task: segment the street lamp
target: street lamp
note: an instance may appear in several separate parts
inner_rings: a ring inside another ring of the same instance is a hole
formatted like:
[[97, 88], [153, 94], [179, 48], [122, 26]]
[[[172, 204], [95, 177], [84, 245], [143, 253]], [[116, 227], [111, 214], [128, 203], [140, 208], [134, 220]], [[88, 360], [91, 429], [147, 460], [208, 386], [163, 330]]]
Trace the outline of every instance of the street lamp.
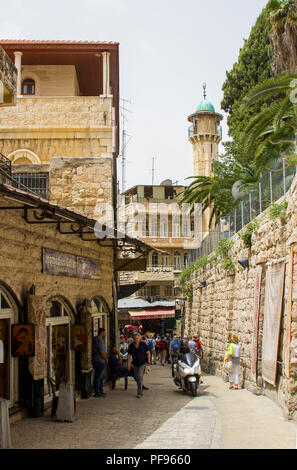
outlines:
[[239, 264], [245, 269], [249, 268], [249, 259], [247, 258], [243, 258], [245, 259], [238, 260]]

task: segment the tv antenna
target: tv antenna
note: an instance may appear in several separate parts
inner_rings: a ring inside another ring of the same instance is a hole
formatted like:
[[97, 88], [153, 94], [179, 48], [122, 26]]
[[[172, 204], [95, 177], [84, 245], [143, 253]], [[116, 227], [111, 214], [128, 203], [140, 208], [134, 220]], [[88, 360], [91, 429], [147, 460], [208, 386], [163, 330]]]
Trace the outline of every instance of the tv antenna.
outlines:
[[154, 185], [155, 169], [155, 157], [152, 157], [152, 185]]
[[125, 128], [126, 126], [126, 122], [128, 122], [128, 120], [126, 116], [126, 112], [132, 113], [132, 111], [131, 111], [125, 107], [125, 103], [131, 104], [131, 102], [132, 101], [121, 98], [120, 100], [123, 104], [123, 106], [120, 106], [122, 119], [122, 141], [121, 154], [120, 152], [121, 157], [122, 173], [122, 192], [124, 192], [126, 188], [126, 149], [132, 137], [132, 136], [127, 133]]

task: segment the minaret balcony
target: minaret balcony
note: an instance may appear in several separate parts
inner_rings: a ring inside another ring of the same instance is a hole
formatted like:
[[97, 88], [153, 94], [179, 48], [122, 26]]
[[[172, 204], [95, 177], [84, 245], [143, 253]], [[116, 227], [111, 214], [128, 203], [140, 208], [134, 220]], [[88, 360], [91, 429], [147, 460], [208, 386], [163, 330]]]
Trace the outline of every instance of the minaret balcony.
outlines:
[[205, 135], [217, 136], [220, 138], [222, 138], [222, 126], [218, 125], [216, 127], [215, 133], [205, 134], [205, 132], [199, 132], [199, 127], [196, 125], [191, 125], [188, 129], [188, 138], [190, 139], [193, 137], [197, 136], [201, 137]]

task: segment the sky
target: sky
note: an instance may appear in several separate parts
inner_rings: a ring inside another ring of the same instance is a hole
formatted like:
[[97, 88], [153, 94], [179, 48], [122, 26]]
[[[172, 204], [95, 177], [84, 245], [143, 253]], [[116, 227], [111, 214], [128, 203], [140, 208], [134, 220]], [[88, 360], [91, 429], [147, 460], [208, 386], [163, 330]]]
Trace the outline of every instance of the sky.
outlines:
[[[187, 138], [188, 116], [194, 112], [203, 97], [202, 83], [207, 83], [207, 97], [224, 117], [223, 126], [223, 140], [228, 140], [228, 129], [226, 123], [226, 114], [219, 109], [222, 98], [222, 85], [226, 76], [226, 71], [231, 69], [244, 42], [267, 0], [186, 0], [90, 0], [12, 0], [1, 4], [0, 35], [1, 39], [20, 39], [112, 41], [120, 42], [120, 96], [125, 99], [126, 117], [125, 126], [129, 141], [126, 147], [126, 189], [138, 184], [152, 184], [152, 165], [154, 156], [154, 184], [160, 184], [165, 178], [181, 184], [190, 184], [186, 178], [193, 175], [192, 147]], [[119, 177], [121, 190], [121, 157], [119, 157]]]

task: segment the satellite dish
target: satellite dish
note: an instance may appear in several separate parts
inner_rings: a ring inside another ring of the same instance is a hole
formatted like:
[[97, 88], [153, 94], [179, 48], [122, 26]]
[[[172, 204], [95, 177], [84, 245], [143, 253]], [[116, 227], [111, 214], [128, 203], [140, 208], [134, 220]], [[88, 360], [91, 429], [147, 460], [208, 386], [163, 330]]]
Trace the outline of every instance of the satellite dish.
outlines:
[[160, 183], [160, 185], [168, 186], [172, 186], [173, 184], [172, 180], [168, 179], [165, 180]]

